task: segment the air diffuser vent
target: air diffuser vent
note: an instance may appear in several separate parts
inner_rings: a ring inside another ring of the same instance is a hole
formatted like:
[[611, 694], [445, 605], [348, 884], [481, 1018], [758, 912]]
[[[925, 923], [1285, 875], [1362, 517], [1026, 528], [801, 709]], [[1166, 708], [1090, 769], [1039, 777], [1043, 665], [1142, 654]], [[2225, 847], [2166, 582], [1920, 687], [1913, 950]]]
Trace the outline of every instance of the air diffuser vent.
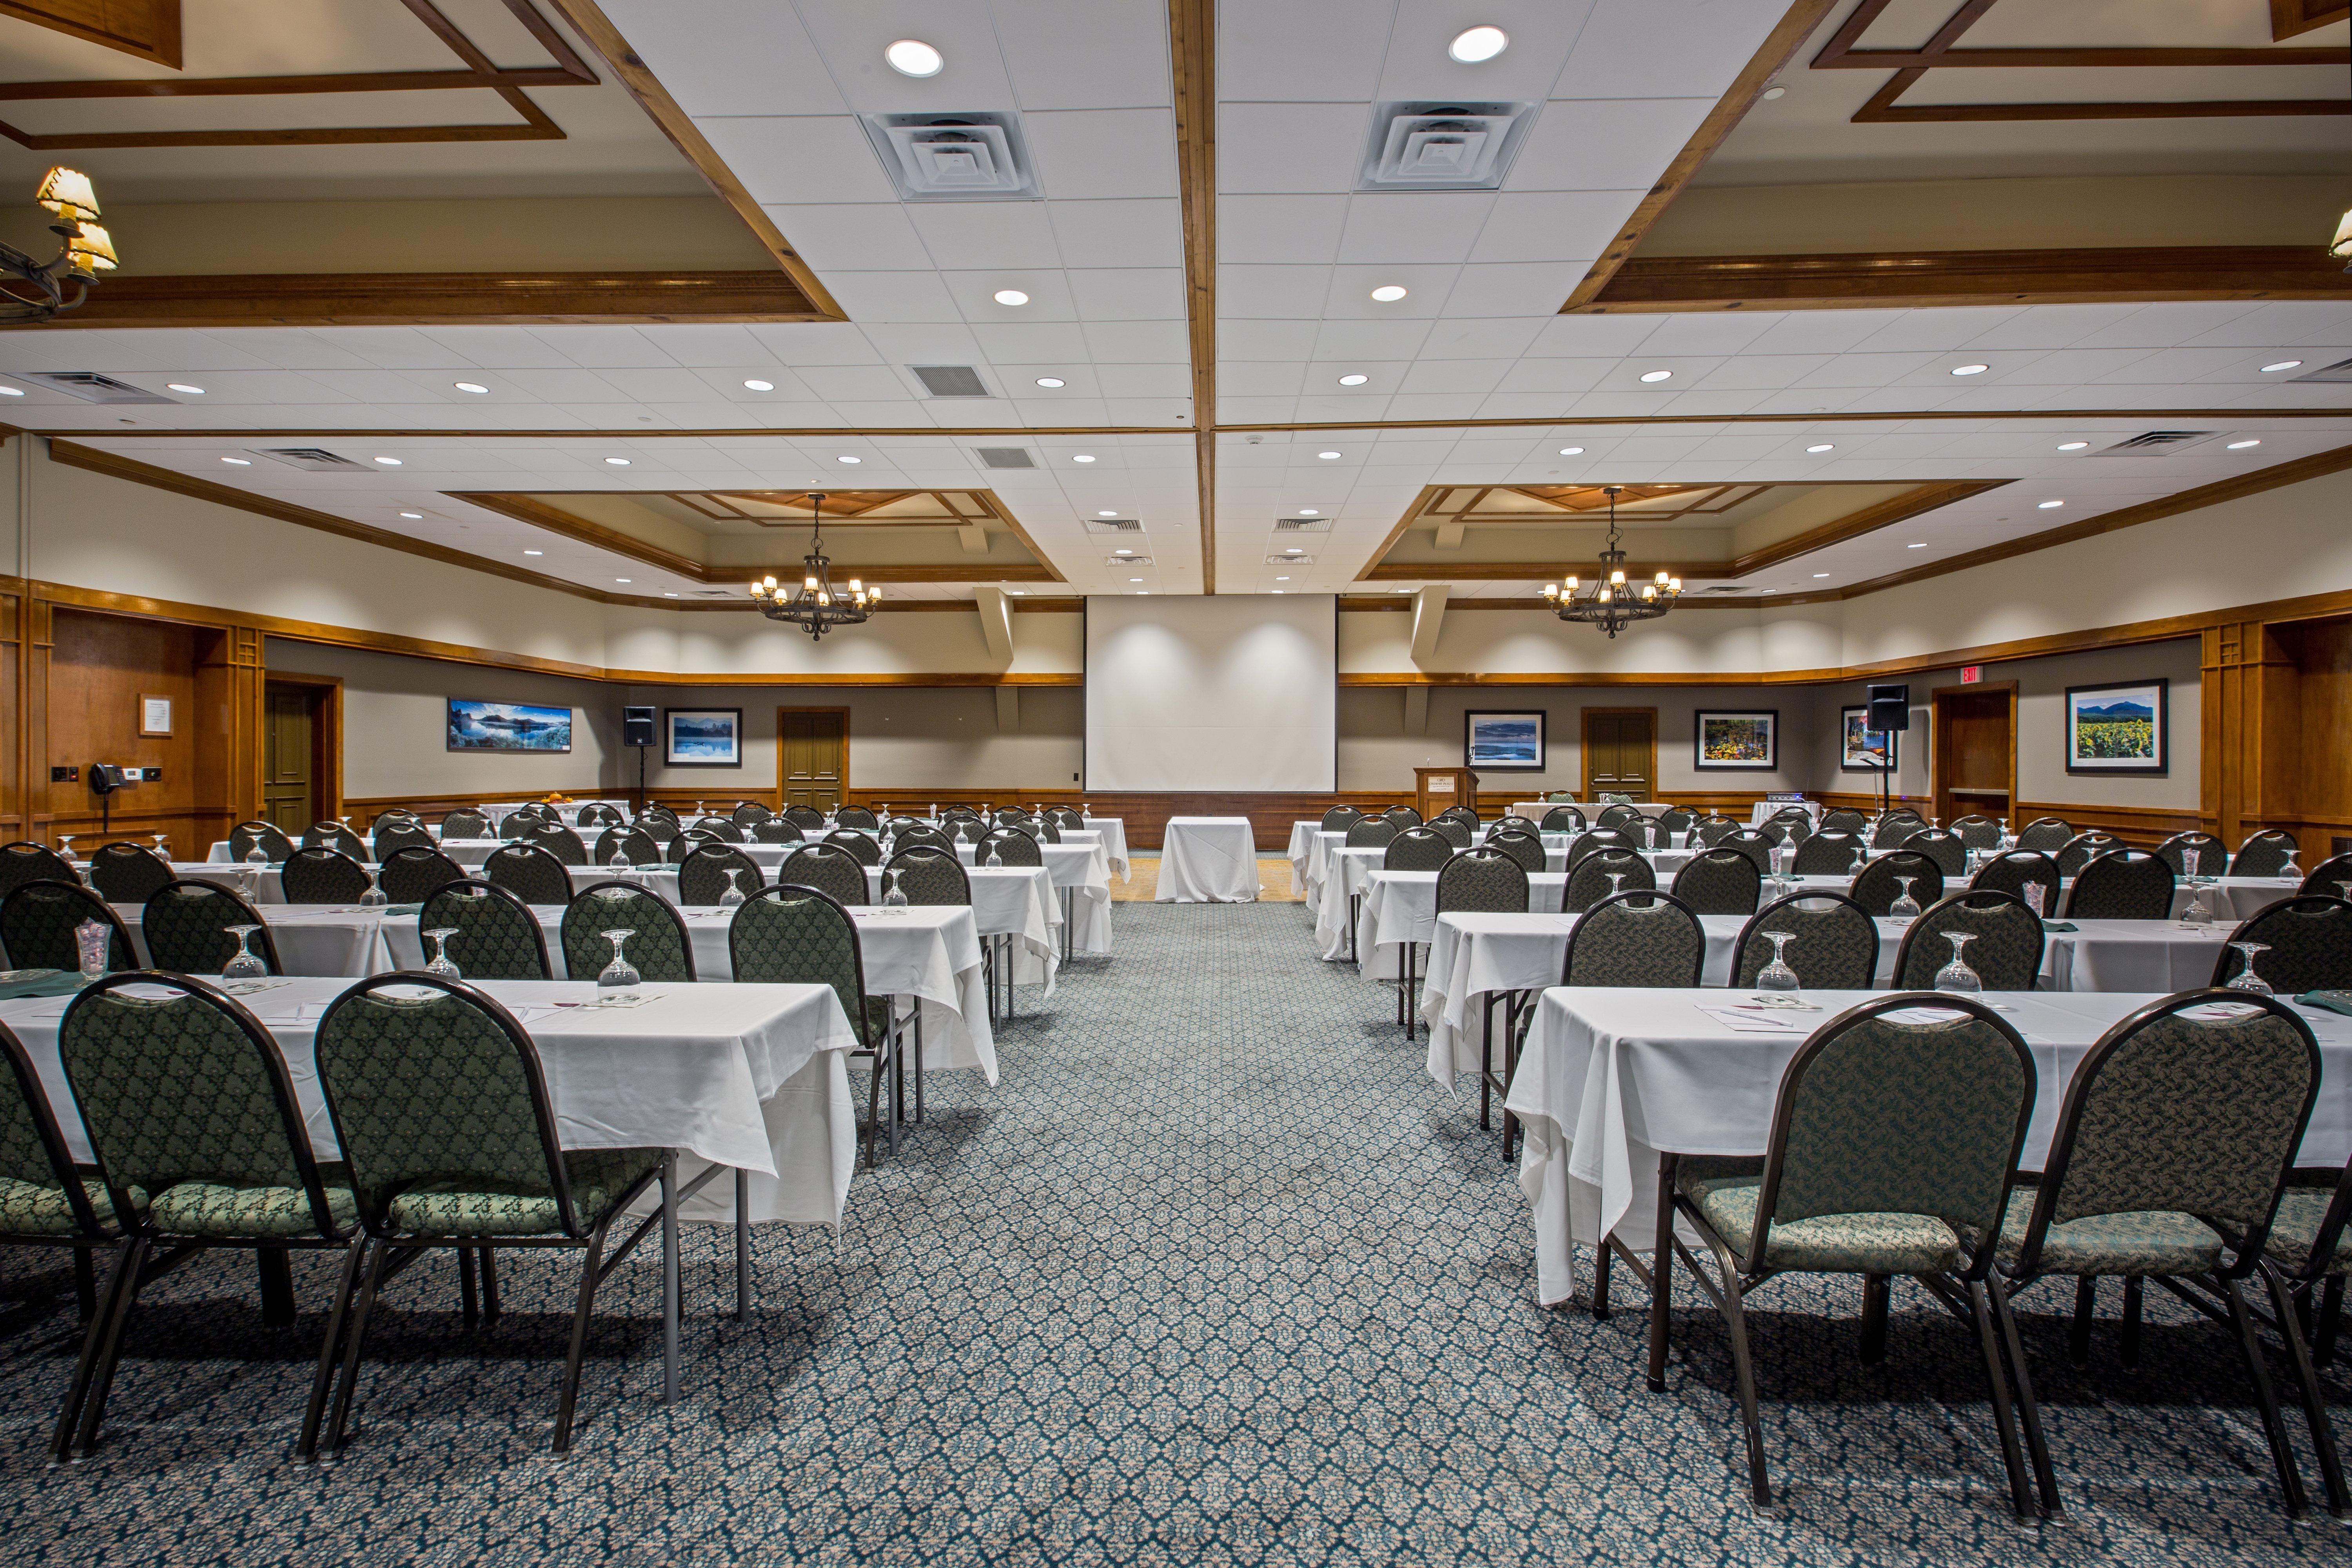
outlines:
[[2292, 378], [2296, 383], [2352, 383], [2352, 358], [2348, 358]]
[[1085, 526], [1087, 531], [1099, 533], [1139, 533], [1142, 531], [1142, 526], [1139, 520], [1126, 519], [1085, 519]]
[[999, 469], [1016, 469], [1034, 468], [1037, 466], [1028, 449], [1017, 447], [973, 447], [986, 468]]
[[872, 114], [862, 117], [869, 139], [905, 201], [1036, 200], [1041, 194], [1016, 116], [1005, 110], [975, 112]]
[[86, 372], [14, 372], [20, 379], [43, 384], [81, 400], [102, 405], [173, 405], [178, 401], [103, 374]]
[[1115, 555], [1105, 558], [1105, 565], [1112, 567], [1147, 567], [1152, 565], [1152, 558], [1148, 555], [1139, 555], [1119, 556]]
[[1275, 520], [1274, 530], [1276, 534], [1323, 531], [1328, 529], [1331, 521], [1327, 518], [1282, 517]]
[[908, 368], [922, 382], [931, 397], [954, 397], [984, 398], [992, 395], [974, 367], [955, 365], [914, 365]]
[[1376, 106], [1356, 189], [1360, 191], [1468, 190], [1499, 188], [1533, 119], [1534, 105], [1517, 102], [1454, 103], [1394, 100]]
[[252, 449], [258, 456], [306, 470], [321, 471], [358, 468], [362, 466], [354, 461], [321, 448], [282, 448], [278, 449]]
[[2119, 451], [2168, 452], [2214, 438], [2216, 433], [2209, 431], [2157, 430], [2147, 432], [2114, 445], [2105, 450]]
[[1270, 554], [1265, 558], [1267, 563], [1297, 566], [1307, 566], [1313, 564], [1313, 559], [1310, 555], [1283, 553], [1281, 554]]

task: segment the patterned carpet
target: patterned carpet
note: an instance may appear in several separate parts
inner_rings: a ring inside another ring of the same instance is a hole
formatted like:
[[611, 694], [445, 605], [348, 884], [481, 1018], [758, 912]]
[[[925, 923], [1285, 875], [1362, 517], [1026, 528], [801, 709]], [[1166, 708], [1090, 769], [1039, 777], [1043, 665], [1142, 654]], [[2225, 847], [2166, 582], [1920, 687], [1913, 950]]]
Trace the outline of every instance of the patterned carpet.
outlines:
[[[2143, 1369], [2125, 1373], [2105, 1332], [2087, 1375], [2065, 1371], [2054, 1294], [2028, 1297], [2029, 1331], [2071, 1515], [2038, 1528], [2013, 1523], [1970, 1343], [1902, 1285], [1886, 1366], [1857, 1365], [1850, 1292], [1780, 1282], [1759, 1295], [1757, 1322], [1769, 1450], [1786, 1503], [1761, 1516], [1746, 1503], [1727, 1350], [1711, 1315], [1683, 1314], [1669, 1394], [1643, 1391], [1640, 1317], [1535, 1309], [1525, 1206], [1474, 1110], [1433, 1087], [1393, 1024], [1390, 993], [1316, 961], [1298, 906], [1136, 906], [1118, 911], [1118, 956], [1075, 968], [1052, 1003], [1003, 1033], [1003, 1083], [935, 1075], [929, 1120], [901, 1160], [856, 1186], [844, 1234], [771, 1232], [756, 1263], [764, 1306], [747, 1328], [719, 1316], [730, 1273], [719, 1234], [690, 1237], [686, 1403], [660, 1407], [654, 1258], [617, 1277], [593, 1350], [573, 1456], [546, 1456], [570, 1260], [518, 1258], [507, 1268], [508, 1319], [470, 1340], [456, 1324], [454, 1268], [436, 1260], [404, 1278], [371, 1352], [357, 1435], [342, 1460], [307, 1471], [289, 1459], [329, 1280], [323, 1261], [296, 1263], [305, 1318], [286, 1332], [259, 1328], [248, 1262], [215, 1257], [163, 1282], [140, 1313], [99, 1456], [68, 1470], [44, 1468], [41, 1442], [68, 1369], [71, 1310], [0, 1317], [0, 1557], [11, 1564], [790, 1563], [2090, 1563], [2343, 1562], [2352, 1542], [2335, 1521], [2285, 1522], [2234, 1359], [2221, 1335], [2155, 1301]], [[0, 1297], [62, 1289], [63, 1279], [14, 1255], [0, 1262]]]

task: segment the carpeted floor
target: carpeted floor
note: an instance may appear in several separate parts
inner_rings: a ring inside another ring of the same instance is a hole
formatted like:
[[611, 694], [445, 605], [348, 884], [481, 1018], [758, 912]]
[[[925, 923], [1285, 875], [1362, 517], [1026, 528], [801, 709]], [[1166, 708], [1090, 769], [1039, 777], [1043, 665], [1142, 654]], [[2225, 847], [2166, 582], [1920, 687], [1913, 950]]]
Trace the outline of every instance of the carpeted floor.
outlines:
[[[719, 1316], [730, 1276], [719, 1233], [690, 1236], [686, 1402], [659, 1407], [654, 1258], [614, 1281], [583, 1391], [584, 1428], [568, 1461], [545, 1455], [570, 1260], [512, 1261], [505, 1322], [471, 1339], [457, 1327], [453, 1268], [426, 1264], [401, 1281], [368, 1362], [358, 1434], [342, 1459], [310, 1471], [289, 1459], [329, 1279], [324, 1262], [297, 1263], [305, 1319], [283, 1334], [257, 1327], [249, 1262], [213, 1258], [163, 1282], [136, 1321], [100, 1454], [68, 1470], [44, 1468], [41, 1443], [68, 1366], [71, 1310], [0, 1319], [0, 1560], [12, 1564], [798, 1563], [2095, 1563], [2345, 1562], [2352, 1541], [2336, 1522], [2286, 1522], [2234, 1358], [2221, 1335], [2154, 1301], [2142, 1370], [2125, 1373], [2105, 1332], [2087, 1375], [2066, 1371], [2055, 1295], [2028, 1297], [2028, 1331], [2071, 1514], [2033, 1528], [2011, 1521], [1981, 1384], [1966, 1335], [1901, 1285], [1888, 1363], [1858, 1366], [1849, 1291], [1781, 1282], [1756, 1300], [1767, 1438], [1784, 1504], [1761, 1516], [1746, 1503], [1726, 1345], [1710, 1315], [1683, 1313], [1668, 1394], [1643, 1391], [1638, 1290], [1612, 1321], [1533, 1307], [1525, 1207], [1471, 1101], [1450, 1101], [1393, 1026], [1391, 994], [1317, 960], [1298, 906], [1129, 906], [1117, 912], [1118, 957], [1069, 970], [1055, 998], [1002, 1034], [1003, 1084], [934, 1075], [930, 1119], [898, 1162], [858, 1179], [843, 1234], [767, 1233], [757, 1259], [762, 1308], [747, 1328]], [[0, 1297], [65, 1284], [15, 1253], [0, 1260]]]

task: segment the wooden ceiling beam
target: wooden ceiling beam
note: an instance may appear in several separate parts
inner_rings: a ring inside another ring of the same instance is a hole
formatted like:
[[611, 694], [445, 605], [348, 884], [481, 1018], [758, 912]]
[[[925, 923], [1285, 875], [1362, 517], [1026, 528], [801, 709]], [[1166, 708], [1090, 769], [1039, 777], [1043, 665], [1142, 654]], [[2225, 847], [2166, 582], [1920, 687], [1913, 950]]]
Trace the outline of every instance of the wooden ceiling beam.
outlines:
[[266, 326], [508, 325], [816, 321], [828, 320], [788, 274], [769, 271], [683, 271], [676, 272], [302, 274], [141, 276], [110, 279], [90, 289], [85, 304], [43, 323], [5, 323], [20, 330], [54, 331], [75, 328], [197, 329]]
[[1216, 562], [1216, 191], [1215, 0], [1167, 0], [1176, 123], [1180, 207], [1185, 261], [1187, 313], [1192, 370], [1202, 590], [1207, 596], [1217, 594]]

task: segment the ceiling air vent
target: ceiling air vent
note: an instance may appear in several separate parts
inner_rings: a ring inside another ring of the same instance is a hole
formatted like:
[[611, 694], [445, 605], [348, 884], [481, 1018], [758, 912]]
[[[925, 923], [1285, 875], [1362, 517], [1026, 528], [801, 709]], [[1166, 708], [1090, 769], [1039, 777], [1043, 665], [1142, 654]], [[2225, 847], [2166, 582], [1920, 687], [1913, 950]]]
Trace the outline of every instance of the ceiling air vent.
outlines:
[[1270, 554], [1265, 558], [1268, 564], [1281, 564], [1290, 566], [1307, 566], [1313, 564], [1313, 557], [1304, 554]]
[[2218, 433], [2208, 431], [2157, 430], [2144, 433], [2109, 447], [2108, 451], [2140, 451], [2167, 452], [2211, 439]]
[[1105, 565], [1111, 567], [1150, 567], [1152, 563], [1152, 558], [1148, 555], [1139, 555], [1120, 556], [1115, 555], [1105, 558]]
[[1697, 590], [1698, 595], [1719, 595], [1743, 594], [1751, 591], [1743, 585], [1728, 584], [1718, 584]]
[[1126, 519], [1084, 519], [1087, 531], [1100, 533], [1139, 533], [1142, 531], [1142, 525], [1139, 520]]
[[1321, 531], [1328, 531], [1331, 520], [1325, 518], [1282, 517], [1276, 520], [1273, 530], [1276, 534]]
[[325, 471], [357, 468], [362, 467], [354, 461], [321, 448], [282, 448], [278, 449], [253, 449], [257, 456], [300, 468], [315, 471]]
[[82, 400], [100, 405], [172, 405], [179, 401], [95, 372], [22, 372], [14, 374], [20, 379], [38, 384]]
[[2352, 383], [2352, 358], [2347, 358], [2293, 378], [2297, 383]]
[[991, 395], [976, 370], [969, 366], [945, 365], [914, 365], [908, 367], [925, 386], [930, 396], [941, 398], [950, 397], [986, 398]]
[[714, 599], [732, 599], [740, 596], [737, 591], [732, 589], [705, 589], [692, 591], [691, 596]]
[[1395, 101], [1376, 105], [1357, 188], [1360, 192], [1499, 189], [1534, 117], [1534, 104], [1519, 102], [1448, 103], [1422, 101]]
[[1027, 448], [1017, 447], [990, 447], [972, 448], [986, 468], [997, 469], [1020, 469], [1034, 468], [1037, 466]]
[[866, 115], [862, 121], [870, 141], [903, 199], [912, 201], [1034, 200], [1041, 195], [1016, 116], [1004, 110], [961, 113], [888, 113]]

